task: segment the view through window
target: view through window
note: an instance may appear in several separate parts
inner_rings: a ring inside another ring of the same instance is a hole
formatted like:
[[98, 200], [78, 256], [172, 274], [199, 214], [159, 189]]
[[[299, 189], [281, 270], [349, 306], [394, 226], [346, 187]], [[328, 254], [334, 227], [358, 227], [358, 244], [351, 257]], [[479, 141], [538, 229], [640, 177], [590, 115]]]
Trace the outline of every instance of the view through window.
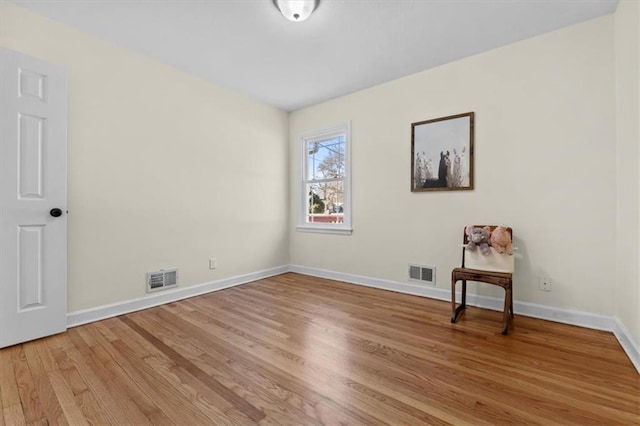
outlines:
[[310, 228], [324, 230], [338, 230], [350, 232], [349, 189], [349, 157], [348, 153], [349, 133], [349, 125], [345, 124], [335, 128], [322, 131], [310, 133], [302, 137], [303, 160], [302, 213], [302, 219], [299, 224], [299, 228]]
[[308, 196], [307, 213], [307, 222], [336, 223], [344, 223], [344, 189], [345, 167], [345, 139], [344, 134], [330, 139], [312, 142], [307, 144], [307, 188], [306, 192]]

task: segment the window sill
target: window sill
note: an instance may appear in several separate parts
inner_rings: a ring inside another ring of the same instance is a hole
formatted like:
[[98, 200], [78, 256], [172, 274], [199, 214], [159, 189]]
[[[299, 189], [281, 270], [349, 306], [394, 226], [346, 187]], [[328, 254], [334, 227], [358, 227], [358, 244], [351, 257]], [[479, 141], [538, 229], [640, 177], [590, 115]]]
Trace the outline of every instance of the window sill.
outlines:
[[352, 235], [352, 229], [350, 228], [329, 227], [311, 226], [297, 226], [296, 229], [298, 232], [317, 233], [329, 234], [344, 235]]

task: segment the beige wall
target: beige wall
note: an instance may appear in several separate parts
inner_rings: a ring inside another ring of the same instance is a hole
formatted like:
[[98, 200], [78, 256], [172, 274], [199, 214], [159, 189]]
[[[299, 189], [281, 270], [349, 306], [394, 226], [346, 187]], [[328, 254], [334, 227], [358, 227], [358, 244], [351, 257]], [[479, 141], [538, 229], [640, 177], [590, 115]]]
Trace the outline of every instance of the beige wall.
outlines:
[[[518, 251], [516, 300], [618, 316], [638, 342], [638, 313], [640, 295], [638, 275], [639, 203], [638, 166], [638, 3], [622, 1], [617, 14], [563, 29], [295, 112], [290, 115], [131, 52], [5, 3], [0, 3], [0, 45], [65, 66], [69, 77], [69, 311], [75, 311], [144, 296], [145, 271], [179, 266], [184, 287], [290, 263], [406, 283], [407, 262], [437, 265], [437, 287], [449, 289], [449, 271], [459, 263], [459, 236], [463, 226], [472, 222], [504, 223], [514, 227]], [[352, 120], [354, 234], [350, 237], [293, 232], [298, 191], [297, 138], [300, 133], [345, 121]], [[468, 111], [476, 111], [475, 191], [412, 194], [410, 190], [410, 122]], [[552, 292], [539, 292], [537, 281], [541, 273], [552, 277]], [[208, 270], [208, 257], [218, 257], [219, 269]], [[500, 296], [499, 290], [479, 287], [475, 292]]]
[[[68, 259], [69, 263], [68, 304], [70, 312], [144, 296], [146, 271], [172, 267], [180, 268], [182, 287], [288, 264], [287, 114], [275, 108], [259, 103], [139, 55], [3, 2], [0, 6], [0, 45], [64, 66], [68, 73], [69, 102], [68, 175]], [[220, 267], [213, 271], [208, 269], [208, 258], [216, 256]]]
[[[291, 208], [297, 208], [298, 186], [298, 134], [346, 120], [352, 120], [353, 196], [353, 236], [321, 235], [295, 232], [292, 214], [291, 250], [292, 264], [406, 282], [408, 262], [436, 265], [438, 288], [449, 289], [451, 269], [460, 263], [460, 236], [464, 225], [472, 223], [504, 223], [513, 227], [519, 252], [516, 264], [515, 296], [516, 300], [609, 315], [613, 314], [616, 267], [616, 142], [613, 16], [606, 16], [420, 73], [295, 112], [290, 115]], [[410, 193], [410, 123], [468, 111], [476, 112], [475, 191]], [[552, 292], [538, 290], [538, 275], [551, 276]], [[481, 287], [477, 293], [501, 295], [500, 290]]]
[[617, 208], [618, 222], [616, 310], [615, 314], [625, 326], [636, 342], [640, 342], [640, 279], [638, 267], [639, 262], [640, 220], [639, 212], [640, 202], [640, 178], [639, 174], [640, 158], [640, 110], [639, 106], [640, 96], [640, 7], [637, 1], [620, 1], [615, 16], [616, 91], [617, 97], [617, 145], [618, 149], [617, 168]]

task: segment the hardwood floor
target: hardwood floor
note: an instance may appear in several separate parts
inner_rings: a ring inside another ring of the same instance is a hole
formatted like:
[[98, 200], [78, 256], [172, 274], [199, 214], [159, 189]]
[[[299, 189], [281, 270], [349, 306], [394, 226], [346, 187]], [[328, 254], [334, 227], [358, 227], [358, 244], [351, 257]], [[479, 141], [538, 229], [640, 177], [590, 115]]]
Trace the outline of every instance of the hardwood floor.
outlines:
[[56, 336], [0, 350], [0, 426], [27, 424], [156, 424], [207, 425], [400, 424], [407, 425], [438, 424], [472, 425], [495, 424], [606, 424], [619, 425], [640, 424], [640, 378], [612, 334], [517, 316], [508, 336], [501, 335], [501, 313], [470, 307], [456, 325], [450, 323], [450, 303], [394, 293], [290, 273], [257, 282], [75, 328]]

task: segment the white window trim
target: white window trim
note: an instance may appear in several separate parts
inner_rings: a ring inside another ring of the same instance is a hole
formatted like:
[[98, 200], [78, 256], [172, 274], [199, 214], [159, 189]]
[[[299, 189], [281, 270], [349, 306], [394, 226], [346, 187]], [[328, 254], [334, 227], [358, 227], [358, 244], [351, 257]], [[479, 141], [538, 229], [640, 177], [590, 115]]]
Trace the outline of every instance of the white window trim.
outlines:
[[[300, 171], [299, 177], [300, 185], [300, 190], [298, 198], [298, 218], [297, 231], [301, 232], [352, 235], [352, 215], [353, 217], [351, 198], [351, 123], [348, 121], [343, 123], [320, 130], [313, 131], [305, 133], [300, 136], [298, 147], [299, 151]], [[331, 138], [330, 137], [345, 134], [345, 165], [344, 188], [344, 222], [340, 224], [306, 223], [307, 208], [306, 191], [306, 173], [307, 161], [305, 149], [308, 143], [317, 140]]]

